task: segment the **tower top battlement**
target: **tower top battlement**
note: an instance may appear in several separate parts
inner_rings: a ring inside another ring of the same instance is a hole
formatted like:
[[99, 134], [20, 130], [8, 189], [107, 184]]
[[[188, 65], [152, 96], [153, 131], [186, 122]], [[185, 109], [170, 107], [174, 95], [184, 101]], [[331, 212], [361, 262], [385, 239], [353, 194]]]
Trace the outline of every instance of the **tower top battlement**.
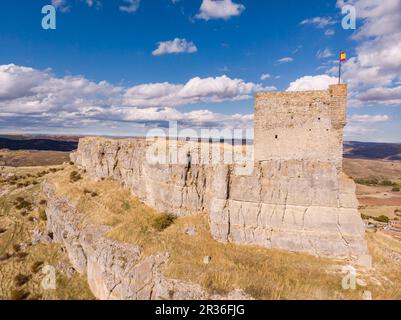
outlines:
[[335, 163], [336, 167], [341, 168], [342, 164], [343, 142], [343, 129], [346, 123], [346, 113], [347, 85], [341, 84], [339, 85], [331, 85], [328, 90], [310, 91], [284, 92], [260, 93], [255, 96], [255, 116], [254, 121], [255, 139], [254, 143], [255, 151], [255, 161], [266, 161], [271, 159], [317, 161]]

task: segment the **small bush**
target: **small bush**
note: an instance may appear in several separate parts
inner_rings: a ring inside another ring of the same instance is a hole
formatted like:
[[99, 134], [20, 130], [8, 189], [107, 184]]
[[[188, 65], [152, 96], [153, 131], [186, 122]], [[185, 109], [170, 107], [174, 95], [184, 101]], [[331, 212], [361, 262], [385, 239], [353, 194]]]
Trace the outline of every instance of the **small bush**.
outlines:
[[383, 180], [385, 181], [381, 181], [380, 184], [382, 186], [395, 186], [397, 185], [393, 182], [388, 180]]
[[38, 273], [41, 269], [44, 263], [43, 261], [39, 261], [35, 262], [31, 267], [31, 271], [35, 274]]
[[168, 214], [163, 214], [158, 216], [153, 220], [152, 227], [158, 231], [162, 231], [169, 227], [169, 226], [173, 224], [176, 218], [172, 215]]
[[70, 161], [69, 164], [70, 165], [74, 165], [74, 162]]
[[96, 192], [91, 192], [91, 196], [93, 197], [97, 197], [98, 195], [98, 193]]
[[17, 290], [13, 290], [11, 294], [11, 299], [14, 300], [26, 300], [30, 294], [30, 292], [20, 289], [15, 289]]
[[24, 252], [19, 252], [15, 255], [20, 259], [23, 259], [27, 257], [28, 255], [28, 253]]
[[400, 187], [396, 186], [398, 187], [393, 187], [392, 190], [392, 192], [400, 192], [401, 191]]
[[39, 204], [42, 205], [47, 205], [47, 201], [45, 199], [41, 199], [43, 200], [40, 200]]
[[24, 217], [26, 216], [29, 215], [29, 212], [25, 211], [27, 210], [23, 210], [19, 213]]
[[76, 171], [72, 171], [70, 175], [70, 182], [73, 183], [78, 181], [82, 179], [82, 176]]
[[0, 261], [5, 261], [12, 257], [12, 255], [8, 253], [6, 253], [1, 256], [0, 257]]
[[46, 213], [44, 209], [41, 209], [39, 212], [39, 218], [44, 221], [47, 221], [47, 217]]
[[124, 210], [128, 210], [132, 207], [131, 206], [130, 202], [125, 200], [124, 202], [123, 200], [122, 207]]
[[2, 234], [6, 232], [7, 230], [3, 228], [0, 228], [0, 234]]
[[373, 219], [379, 222], [386, 223], [387, 223], [391, 220], [387, 217], [388, 216], [382, 215], [378, 217], [374, 217]]
[[363, 179], [357, 178], [359, 179], [355, 179], [355, 182], [358, 184], [370, 186], [376, 185], [380, 182], [376, 179]]
[[20, 274], [18, 274], [14, 279], [15, 283], [17, 286], [21, 286], [27, 283], [31, 278], [31, 277], [26, 275]]
[[28, 201], [21, 197], [18, 197], [14, 203], [15, 207], [19, 210], [25, 209], [29, 211], [32, 210], [32, 204]]

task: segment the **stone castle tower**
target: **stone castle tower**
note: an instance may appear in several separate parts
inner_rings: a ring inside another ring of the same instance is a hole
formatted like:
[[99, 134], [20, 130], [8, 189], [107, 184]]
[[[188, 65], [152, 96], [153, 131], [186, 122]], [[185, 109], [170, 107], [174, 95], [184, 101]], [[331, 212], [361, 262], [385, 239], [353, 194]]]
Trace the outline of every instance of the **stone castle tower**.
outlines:
[[255, 136], [254, 143], [255, 161], [261, 161], [275, 159], [287, 160], [320, 161], [334, 164], [340, 170], [342, 166], [343, 150], [343, 129], [346, 123], [347, 85], [331, 85], [328, 90], [322, 91], [288, 92], [264, 93], [256, 94], [254, 124]]

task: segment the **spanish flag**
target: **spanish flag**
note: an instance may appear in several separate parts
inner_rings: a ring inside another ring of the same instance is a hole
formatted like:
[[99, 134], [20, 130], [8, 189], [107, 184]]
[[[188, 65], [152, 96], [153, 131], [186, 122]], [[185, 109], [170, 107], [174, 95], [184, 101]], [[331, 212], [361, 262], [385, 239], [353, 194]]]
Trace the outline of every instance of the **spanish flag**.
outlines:
[[346, 61], [346, 53], [343, 51], [341, 51], [340, 56], [340, 61], [342, 62]]

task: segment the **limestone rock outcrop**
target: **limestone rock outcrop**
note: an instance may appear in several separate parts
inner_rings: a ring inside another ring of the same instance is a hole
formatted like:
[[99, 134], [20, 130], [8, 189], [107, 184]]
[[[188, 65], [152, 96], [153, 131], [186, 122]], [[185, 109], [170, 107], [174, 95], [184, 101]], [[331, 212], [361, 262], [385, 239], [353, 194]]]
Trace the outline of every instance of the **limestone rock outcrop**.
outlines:
[[305, 252], [321, 256], [340, 258], [356, 257], [367, 254], [364, 226], [357, 209], [358, 204], [355, 194], [355, 186], [354, 182], [331, 166], [295, 161], [290, 162], [272, 161], [256, 163], [252, 175], [236, 175], [232, 165], [194, 165], [190, 166], [177, 164], [151, 164], [146, 161], [146, 150], [149, 146], [145, 140], [137, 139], [124, 139], [120, 140], [96, 138], [85, 138], [80, 140], [78, 150], [71, 155], [71, 159], [95, 179], [112, 178], [120, 182], [148, 205], [160, 211], [180, 216], [203, 212], [209, 212], [211, 231], [216, 240], [260, 245], [276, 248]]
[[[191, 143], [179, 142], [177, 149], [189, 159], [186, 163], [173, 161], [161, 162], [149, 161], [150, 150], [170, 148], [171, 140], [155, 139], [117, 139], [85, 138], [80, 140], [78, 150], [71, 155], [71, 160], [78, 166], [85, 170], [95, 179], [112, 178], [120, 182], [148, 205], [160, 211], [180, 216], [203, 212], [208, 212], [212, 236], [219, 241], [253, 244], [308, 253], [325, 257], [357, 259], [368, 254], [364, 226], [359, 214], [354, 182], [342, 172], [342, 157], [343, 129], [345, 122], [347, 89], [345, 85], [339, 85], [323, 91], [272, 93], [256, 95], [254, 159], [247, 159], [246, 163], [211, 163], [196, 161], [203, 147], [212, 148], [207, 142]], [[238, 147], [219, 144], [226, 152], [236, 154]], [[250, 172], [242, 172], [237, 168], [244, 165], [253, 167]]]
[[163, 275], [161, 268], [167, 261], [169, 257], [168, 253], [158, 253], [144, 258], [139, 246], [120, 242], [109, 239], [105, 235], [110, 227], [95, 225], [87, 222], [83, 214], [77, 211], [67, 198], [56, 195], [54, 186], [46, 182], [43, 186], [43, 193], [47, 196], [48, 205], [46, 211], [48, 222], [48, 230], [53, 233], [54, 241], [59, 242], [63, 245], [75, 270], [82, 274], [86, 274], [91, 291], [98, 299], [107, 300], [166, 300], [170, 299], [181, 300], [192, 299], [196, 300], [211, 299], [215, 300], [224, 299], [253, 299], [238, 289], [231, 292], [226, 296], [211, 294], [200, 286], [196, 284], [168, 278]]

